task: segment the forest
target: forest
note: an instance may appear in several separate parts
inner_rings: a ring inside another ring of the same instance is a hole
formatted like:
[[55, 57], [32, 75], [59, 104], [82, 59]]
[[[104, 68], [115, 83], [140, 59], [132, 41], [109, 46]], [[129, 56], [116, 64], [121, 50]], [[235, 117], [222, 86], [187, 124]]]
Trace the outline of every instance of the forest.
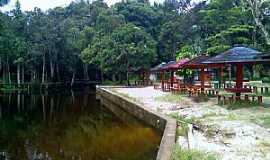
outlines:
[[[194, 2], [190, 0], [166, 0], [162, 3], [151, 4], [148, 0], [124, 0], [109, 7], [103, 0], [88, 1], [84, 0], [78, 0], [65, 7], [57, 7], [46, 11], [36, 8], [32, 11], [22, 12], [19, 0], [15, 8], [9, 12], [0, 12], [0, 67], [1, 83], [40, 83], [68, 81], [72, 82], [77, 79], [90, 80], [98, 80], [123, 81], [129, 79], [129, 74], [141, 67], [150, 68], [160, 63], [186, 57], [193, 57], [203, 54], [215, 55], [236, 45], [252, 47], [263, 52], [269, 51], [270, 39], [269, 33], [270, 29], [270, 0], [220, 0], [198, 1]], [[4, 6], [8, 1], [0, 0], [0, 6]]]

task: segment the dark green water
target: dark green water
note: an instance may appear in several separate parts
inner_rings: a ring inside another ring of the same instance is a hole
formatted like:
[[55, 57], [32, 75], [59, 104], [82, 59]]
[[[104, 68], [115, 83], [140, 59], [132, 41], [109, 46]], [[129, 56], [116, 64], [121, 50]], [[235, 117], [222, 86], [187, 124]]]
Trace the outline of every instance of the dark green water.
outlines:
[[160, 142], [161, 136], [154, 130], [131, 117], [119, 118], [112, 113], [105, 107], [101, 105], [95, 98], [95, 94], [86, 92], [73, 92], [67, 91], [63, 93], [37, 94], [0, 94], [0, 160], [150, 160], [155, 159], [157, 148]]

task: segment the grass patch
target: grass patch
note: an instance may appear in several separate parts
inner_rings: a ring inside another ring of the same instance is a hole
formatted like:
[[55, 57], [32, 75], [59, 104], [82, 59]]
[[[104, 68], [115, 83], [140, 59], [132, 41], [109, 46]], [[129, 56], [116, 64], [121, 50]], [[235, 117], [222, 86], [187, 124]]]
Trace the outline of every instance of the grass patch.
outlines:
[[165, 102], [170, 102], [179, 103], [181, 101], [182, 97], [182, 95], [178, 94], [165, 94], [167, 95], [160, 96], [155, 98], [156, 101]]
[[176, 119], [176, 120], [178, 124], [178, 126], [176, 134], [178, 136], [182, 136], [187, 137], [188, 129], [188, 124], [195, 124], [195, 122], [198, 126], [199, 122], [195, 119], [193, 118], [189, 119], [186, 119], [178, 114], [179, 113], [173, 113], [169, 114], [169, 116], [175, 119]]
[[261, 117], [260, 120], [262, 121], [262, 125], [268, 128], [270, 128], [270, 116], [263, 116], [265, 117]]
[[260, 94], [264, 97], [270, 97], [270, 92], [266, 93]]
[[191, 150], [183, 149], [176, 145], [173, 150], [172, 157], [171, 155], [171, 160], [216, 160], [216, 157], [214, 155], [205, 153], [200, 151], [195, 150]]
[[193, 101], [197, 103], [205, 102], [209, 101], [209, 97], [207, 95], [203, 94], [200, 94], [197, 96], [192, 97]]
[[229, 104], [224, 104], [226, 105], [219, 104], [219, 105], [227, 107], [225, 108], [231, 110], [232, 110], [244, 108], [254, 108], [259, 106], [261, 105], [257, 102], [249, 102], [242, 100], [238, 101], [236, 101]]
[[232, 113], [231, 113], [227, 115], [227, 119], [233, 121], [233, 120], [237, 120], [237, 115]]

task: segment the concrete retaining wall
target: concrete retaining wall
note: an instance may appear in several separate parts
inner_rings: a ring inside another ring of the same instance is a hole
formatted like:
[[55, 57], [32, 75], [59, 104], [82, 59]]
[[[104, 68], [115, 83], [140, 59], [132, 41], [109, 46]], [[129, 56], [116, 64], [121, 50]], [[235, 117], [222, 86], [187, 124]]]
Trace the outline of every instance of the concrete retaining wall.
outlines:
[[163, 132], [163, 134], [160, 146], [158, 152], [156, 160], [170, 160], [171, 152], [172, 154], [172, 149], [175, 143], [176, 135], [176, 120], [167, 117], [149, 109], [141, 104], [139, 104], [125, 97], [114, 92], [110, 91], [108, 87], [97, 87], [97, 98], [106, 103], [110, 102], [120, 107], [127, 112], [132, 115], [143, 121], [147, 124], [157, 129], [158, 130]]

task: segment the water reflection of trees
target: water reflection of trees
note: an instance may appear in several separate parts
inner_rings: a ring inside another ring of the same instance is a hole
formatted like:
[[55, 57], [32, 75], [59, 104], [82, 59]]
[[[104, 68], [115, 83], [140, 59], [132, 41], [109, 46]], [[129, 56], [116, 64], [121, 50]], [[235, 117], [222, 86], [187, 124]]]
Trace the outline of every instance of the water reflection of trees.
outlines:
[[46, 93], [38, 95], [22, 94], [4, 94], [0, 95], [0, 152], [6, 153], [6, 157], [11, 156], [12, 158], [21, 160], [26, 159], [87, 159], [96, 160], [115, 159], [119, 160], [128, 158], [130, 160], [137, 159], [142, 160], [152, 158], [161, 137], [151, 129], [143, 126], [138, 123], [133, 124], [134, 126], [127, 125], [114, 116], [98, 103], [93, 95], [75, 92], [72, 94], [52, 94]]

